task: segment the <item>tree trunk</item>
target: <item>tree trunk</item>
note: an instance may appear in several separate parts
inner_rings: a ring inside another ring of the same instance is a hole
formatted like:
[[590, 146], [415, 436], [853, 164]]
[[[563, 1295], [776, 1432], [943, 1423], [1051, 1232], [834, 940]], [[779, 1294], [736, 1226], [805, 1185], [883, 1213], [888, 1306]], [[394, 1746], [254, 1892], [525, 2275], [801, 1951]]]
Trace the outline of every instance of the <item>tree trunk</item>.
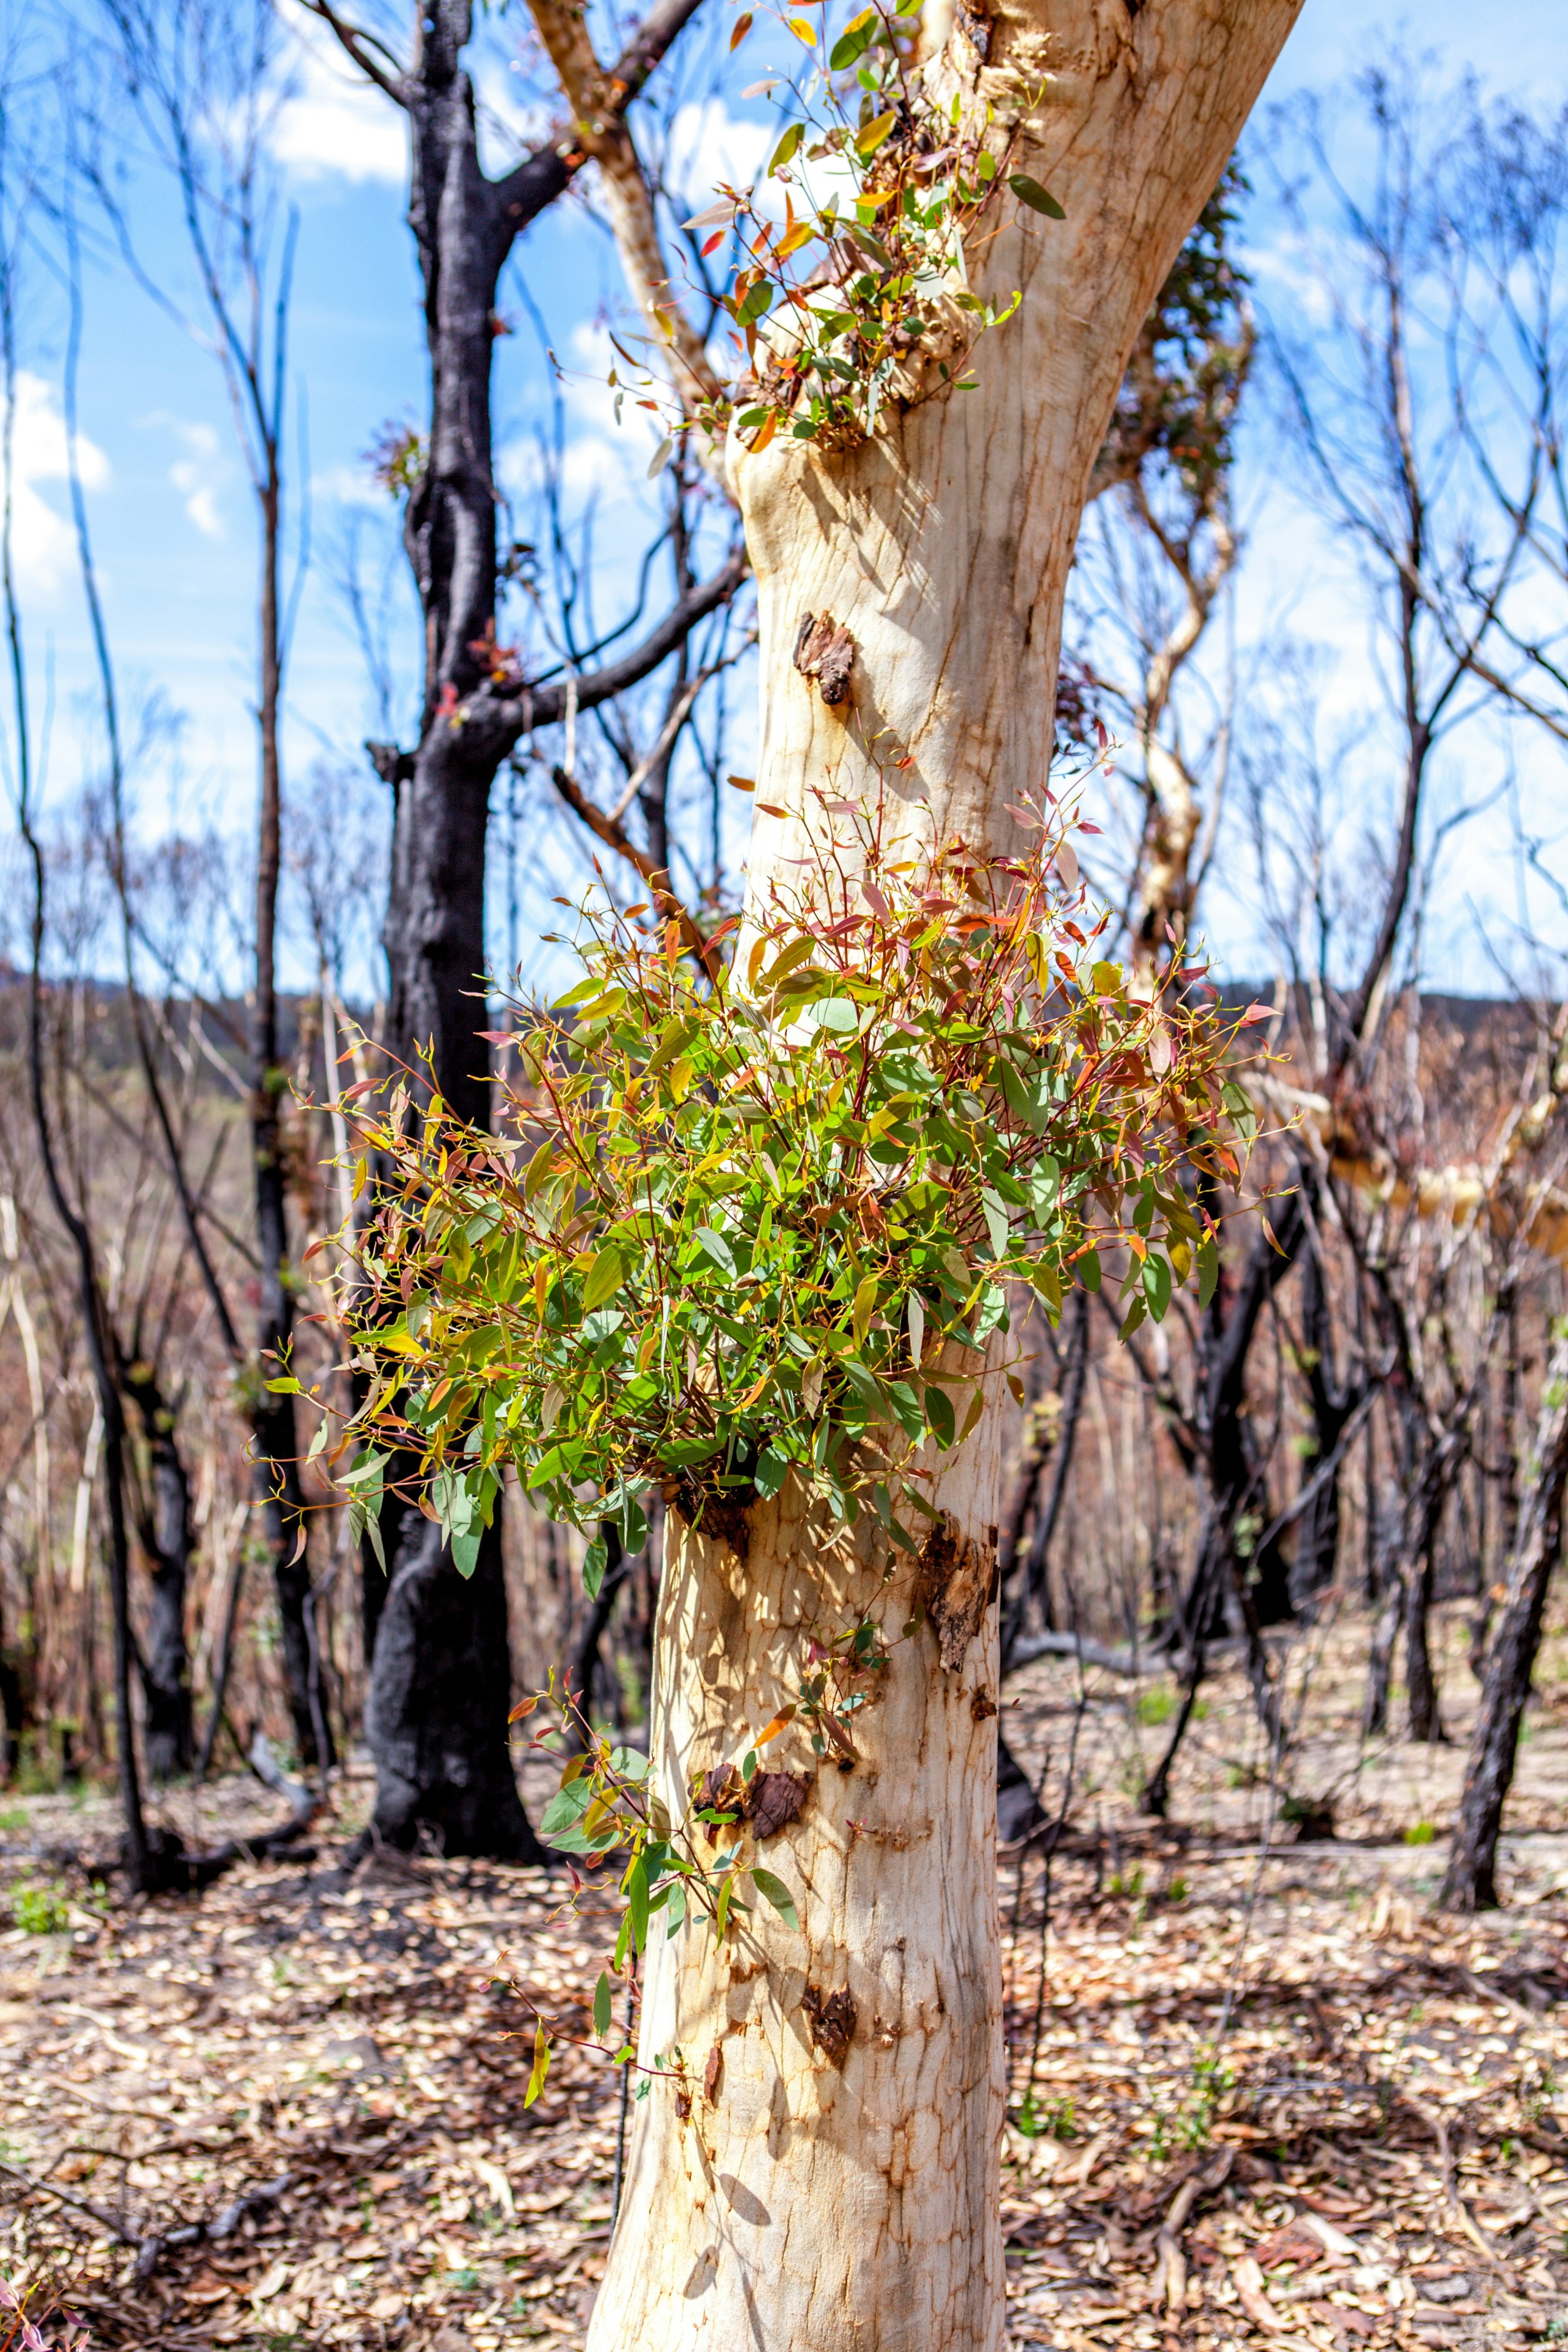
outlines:
[[[488, 1123], [490, 1089], [484, 995], [486, 838], [495, 751], [470, 756], [467, 739], [443, 709], [479, 684], [496, 615], [496, 494], [491, 474], [490, 376], [497, 278], [512, 237], [499, 227], [496, 194], [478, 168], [472, 88], [458, 63], [472, 12], [463, 0], [444, 0], [425, 17], [408, 98], [414, 148], [410, 214], [422, 261], [432, 379], [431, 431], [422, 475], [410, 497], [403, 534], [425, 621], [425, 693], [419, 747], [391, 772], [395, 795], [391, 884], [384, 940], [390, 973], [388, 1045], [419, 1076], [422, 1061], [455, 1116], [480, 1126]], [[447, 1852], [542, 1860], [516, 1790], [505, 1722], [510, 1703], [507, 1602], [500, 1552], [502, 1499], [473, 1579], [462, 1580], [433, 1526], [416, 1512], [387, 1513], [388, 1569], [363, 1556], [367, 1656], [366, 1738], [378, 1769], [374, 1834], [402, 1847], [426, 1834]]]
[[[492, 470], [491, 373], [498, 278], [515, 241], [566, 189], [601, 138], [609, 138], [698, 5], [698, 0], [657, 0], [593, 93], [594, 127], [555, 128], [499, 182], [480, 170], [474, 92], [462, 61], [473, 30], [473, 0], [433, 0], [416, 11], [412, 64], [398, 71], [380, 41], [369, 44], [323, 0], [308, 0], [361, 71], [408, 112], [412, 148], [409, 217], [419, 252], [431, 372], [431, 428], [409, 496], [403, 534], [424, 621], [424, 696], [418, 747], [368, 746], [395, 800], [386, 945], [391, 978], [388, 1044], [422, 1082], [425, 1071], [457, 1117], [480, 1126], [489, 1119], [489, 1054], [476, 1034], [485, 1027], [485, 858], [490, 789], [499, 765], [526, 731], [563, 717], [563, 682], [530, 691], [496, 653], [497, 497]], [[506, 1597], [497, 1565], [467, 1584], [406, 1518], [410, 1557], [391, 1553], [388, 1588], [368, 1549], [362, 1556], [362, 1611], [370, 1682], [366, 1717], [382, 1792], [376, 1816], [412, 1838], [422, 1822], [452, 1851], [538, 1853], [510, 1782], [495, 1772], [497, 1745], [505, 1746], [506, 1697], [496, 1721], [483, 1720], [460, 1681], [441, 1675], [453, 1711], [437, 1729], [430, 1696], [411, 1671], [412, 1609], [447, 1657], [470, 1657], [497, 1639], [506, 1658]], [[583, 709], [650, 675], [740, 583], [735, 564], [654, 629], [636, 650], [582, 683]], [[497, 1810], [489, 1819], [476, 1796], [453, 1808], [454, 1772], [471, 1791], [487, 1790]], [[437, 1776], [425, 1795], [407, 1775], [427, 1765]]]
[[[748, 1558], [671, 1526], [658, 1622], [653, 1755], [667, 1803], [684, 1816], [692, 1773], [734, 1758], [784, 1699], [799, 1631], [870, 1604], [895, 1646], [874, 1703], [855, 1718], [864, 1759], [848, 1775], [819, 1769], [804, 1816], [765, 1851], [801, 1909], [799, 1933], [758, 1907], [737, 1948], [716, 1946], [700, 1920], [651, 1940], [638, 2055], [643, 2067], [679, 2050], [686, 2082], [656, 2081], [640, 2110], [619, 2223], [589, 2333], [591, 2352], [753, 2345], [848, 2352], [998, 2352], [1005, 2328], [998, 2163], [1004, 2098], [995, 1850], [997, 1611], [942, 1664], [932, 1623], [898, 1643], [914, 1589], [902, 1561], [883, 1591], [882, 1561], [801, 1519], [789, 1488], [752, 1512]], [[1002, 126], [1016, 116], [1020, 85], [1048, 93], [1012, 156], [1066, 207], [1061, 225], [1001, 205], [971, 268], [984, 293], [1022, 291], [1020, 313], [975, 349], [977, 389], [896, 414], [859, 450], [815, 457], [785, 435], [755, 455], [730, 446], [759, 595], [761, 719], [750, 889], [789, 888], [820, 790], [876, 802], [908, 836], [1003, 850], [1019, 838], [1009, 806], [1046, 783], [1062, 599], [1085, 493], [1136, 331], [1208, 194], [1296, 12], [1292, 0], [1171, 0], [1132, 15], [1117, 0], [1012, 3], [960, 21], [925, 78], [936, 105], [995, 103]], [[989, 1412], [939, 1481], [953, 1591], [989, 1591], [998, 1513], [1000, 1415]], [[854, 647], [848, 700], [825, 704], [791, 658], [807, 612], [846, 629]]]
[[[1301, 1263], [1301, 1305], [1304, 1371], [1313, 1423], [1314, 1456], [1303, 1468], [1307, 1476], [1333, 1457], [1357, 1400], [1336, 1376], [1332, 1318], [1319, 1229], [1307, 1232]], [[1318, 1594], [1334, 1583], [1337, 1571], [1341, 1516], [1341, 1473], [1337, 1467], [1316, 1488], [1300, 1516], [1289, 1588], [1292, 1605], [1298, 1612], [1311, 1611]], [[1299, 1163], [1299, 1180], [1315, 1206], [1317, 1189], [1311, 1163]]]
[[[997, 2166], [1004, 2105], [996, 1876], [996, 1611], [946, 1668], [933, 1622], [895, 1649], [873, 1702], [852, 1718], [861, 1760], [845, 1773], [791, 1730], [769, 1750], [769, 1767], [811, 1776], [803, 1818], [758, 1855], [788, 1883], [800, 1915], [798, 1933], [758, 1902], [737, 1938], [722, 1948], [701, 1919], [669, 1939], [656, 1923], [645, 1957], [639, 2065], [685, 2066], [685, 2082], [657, 2081], [639, 2113], [612, 2259], [591, 2326], [590, 2346], [752, 2345], [911, 2352], [1000, 2345], [1004, 2277]], [[752, 1511], [746, 1560], [670, 1516], [657, 1628], [652, 1754], [671, 1811], [685, 1814], [690, 1775], [733, 1758], [800, 1677], [805, 1627], [846, 1622], [871, 1605], [894, 1634], [912, 1612], [915, 1575], [903, 1560], [883, 1588], [884, 1559], [867, 1533], [830, 1549], [791, 1486]], [[995, 1417], [943, 1481], [940, 1498], [956, 1526], [983, 1531], [960, 1569], [983, 1597], [992, 1579], [999, 1453]]]
[[1428, 1635], [1430, 1608], [1434, 1586], [1435, 1528], [1406, 1580], [1405, 1633], [1409, 1735], [1414, 1741], [1429, 1744], [1440, 1742], [1443, 1738], [1437, 1685], [1431, 1663]]
[[1363, 1737], [1364, 1740], [1385, 1736], [1387, 1728], [1394, 1656], [1399, 1628], [1405, 1614], [1405, 1589], [1399, 1563], [1396, 1557], [1378, 1586], [1383, 1601], [1375, 1626], [1369, 1651], [1366, 1688], [1364, 1701]]
[[175, 1438], [173, 1415], [165, 1403], [153, 1368], [139, 1360], [126, 1370], [126, 1388], [138, 1411], [147, 1451], [147, 1508], [139, 1533], [151, 1567], [150, 1601], [141, 1658], [144, 1753], [150, 1780], [164, 1783], [192, 1769], [193, 1736], [185, 1618], [191, 1544], [190, 1486]]
[[268, 475], [259, 492], [262, 541], [260, 617], [260, 793], [256, 885], [256, 968], [252, 1043], [251, 1104], [258, 1269], [257, 1383], [252, 1429], [258, 1506], [278, 1604], [283, 1678], [298, 1759], [328, 1768], [333, 1756], [319, 1752], [310, 1701], [310, 1653], [304, 1614], [310, 1579], [301, 1540], [304, 1526], [294, 1409], [290, 1394], [270, 1392], [265, 1384], [286, 1370], [292, 1339], [294, 1271], [289, 1264], [281, 1100], [287, 1080], [279, 1057], [275, 960], [281, 842], [279, 722], [281, 659], [278, 588], [282, 492], [275, 438], [267, 451]]
[[507, 1719], [511, 1698], [506, 1596], [498, 1521], [486, 1535], [473, 1577], [460, 1578], [435, 1527], [412, 1507], [395, 1515], [385, 1512], [392, 1569], [365, 1710], [365, 1733], [377, 1765], [377, 1797], [370, 1835], [378, 1842], [406, 1850], [425, 1839], [443, 1853], [538, 1863], [547, 1859], [525, 1817], [514, 1778]]
[[1547, 1591], [1562, 1550], [1564, 1487], [1568, 1481], [1568, 1340], [1560, 1337], [1550, 1360], [1533, 1450], [1536, 1475], [1523, 1500], [1508, 1592], [1491, 1644], [1479, 1715], [1439, 1905], [1449, 1911], [1470, 1912], [1497, 1906], [1496, 1855], [1503, 1807], [1512, 1780], [1520, 1730], [1538, 1651]]

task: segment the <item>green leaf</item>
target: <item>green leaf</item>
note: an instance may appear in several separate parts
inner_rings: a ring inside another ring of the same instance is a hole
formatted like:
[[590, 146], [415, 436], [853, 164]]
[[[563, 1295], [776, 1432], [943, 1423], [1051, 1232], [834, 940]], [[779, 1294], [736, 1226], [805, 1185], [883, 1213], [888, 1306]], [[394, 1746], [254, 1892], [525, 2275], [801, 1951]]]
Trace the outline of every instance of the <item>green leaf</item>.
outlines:
[[868, 160], [884, 142], [893, 129], [897, 118], [895, 110], [888, 110], [869, 121], [858, 134], [854, 142], [857, 152], [862, 158]]
[[754, 1481], [758, 1496], [768, 1500], [781, 1489], [789, 1466], [788, 1457], [770, 1444], [759, 1455], [754, 1475]]
[[1097, 1250], [1092, 1248], [1078, 1258], [1073, 1269], [1076, 1279], [1090, 1292], [1097, 1294], [1101, 1288], [1102, 1268]]
[[480, 1529], [469, 1532], [453, 1534], [451, 1543], [454, 1564], [465, 1580], [471, 1578], [476, 1569], [482, 1538]]
[[767, 314], [774, 299], [775, 288], [768, 278], [758, 278], [750, 287], [737, 308], [735, 315], [737, 323], [744, 328], [756, 323]]
[[735, 1278], [737, 1271], [735, 1258], [728, 1244], [721, 1234], [706, 1225], [697, 1227], [694, 1237], [700, 1247], [716, 1266], [731, 1280]]
[[850, 1035], [857, 1034], [860, 1024], [859, 1008], [851, 1001], [843, 998], [831, 998], [810, 1004], [800, 1017], [833, 1034]]
[[645, 1947], [650, 1905], [650, 1890], [646, 1868], [643, 1859], [640, 1855], [632, 1864], [627, 1877], [626, 1887], [633, 1943], [639, 1953]]
[[595, 1991], [593, 2008], [594, 2027], [596, 2033], [602, 2037], [610, 2032], [612, 2027], [613, 1987], [610, 1975], [601, 1971]]
[[1145, 1259], [1142, 1270], [1142, 1287], [1150, 1316], [1156, 1324], [1162, 1320], [1168, 1306], [1171, 1291], [1171, 1270], [1168, 1260], [1163, 1255], [1152, 1251]]
[[876, 37], [880, 23], [876, 9], [868, 6], [852, 18], [831, 49], [829, 61], [831, 69], [837, 72], [854, 63], [865, 53]]
[[1007, 1325], [1007, 1294], [999, 1284], [987, 1283], [981, 1293], [979, 1306], [973, 1330], [973, 1344], [980, 1347], [994, 1329]]
[[1019, 200], [1043, 215], [1057, 220], [1066, 219], [1065, 211], [1056, 199], [1028, 173], [1017, 173], [1009, 175], [1009, 187]]
[[601, 1306], [622, 1287], [625, 1278], [626, 1269], [621, 1248], [613, 1245], [601, 1249], [593, 1260], [583, 1284], [581, 1305], [585, 1314]]
[[788, 127], [779, 140], [768, 166], [768, 175], [771, 176], [789, 163], [799, 149], [804, 134], [804, 123], [797, 121]]
[[607, 1568], [609, 1544], [601, 1533], [588, 1545], [585, 1554], [582, 1570], [582, 1580], [587, 1598], [597, 1601]]
[[1197, 1257], [1199, 1274], [1198, 1303], [1201, 1309], [1207, 1309], [1213, 1298], [1218, 1284], [1219, 1270], [1218, 1251], [1211, 1233], [1206, 1235], [1197, 1245]]
[[267, 1381], [264, 1385], [268, 1392], [279, 1394], [298, 1394], [302, 1392], [300, 1383], [295, 1376], [287, 1375]]
[[576, 1826], [581, 1820], [592, 1800], [592, 1781], [584, 1775], [559, 1790], [549, 1801], [540, 1822], [540, 1835], [549, 1837]]
[[868, 1275], [859, 1283], [854, 1295], [852, 1309], [852, 1321], [856, 1350], [862, 1349], [872, 1316], [875, 1310], [878, 1287], [875, 1275]]
[[934, 1383], [928, 1383], [925, 1389], [925, 1416], [939, 1446], [945, 1451], [953, 1445], [956, 1430], [956, 1423], [953, 1405], [945, 1390]]
[[767, 1900], [790, 1927], [798, 1929], [800, 1924], [796, 1905], [787, 1886], [772, 1872], [755, 1866], [749, 1874], [757, 1891]]

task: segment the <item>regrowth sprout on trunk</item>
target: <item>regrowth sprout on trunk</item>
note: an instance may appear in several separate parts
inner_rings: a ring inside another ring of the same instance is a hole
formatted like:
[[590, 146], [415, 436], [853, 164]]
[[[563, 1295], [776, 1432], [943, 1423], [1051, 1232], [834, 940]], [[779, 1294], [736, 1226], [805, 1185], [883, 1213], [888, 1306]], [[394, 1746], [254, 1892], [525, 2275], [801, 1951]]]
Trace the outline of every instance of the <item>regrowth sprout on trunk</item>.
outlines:
[[[1004, 1375], [1010, 1299], [1030, 1291], [1053, 1323], [1072, 1284], [1100, 1288], [1104, 1252], [1124, 1259], [1123, 1329], [1162, 1318], [1177, 1285], [1212, 1294], [1218, 1247], [1197, 1179], [1239, 1181], [1247, 1099], [1225, 1075], [1239, 1027], [1205, 1005], [1194, 965], [1139, 984], [1102, 955], [1070, 838], [1078, 819], [1046, 793], [1031, 855], [980, 859], [955, 839], [928, 853], [884, 847], [883, 814], [821, 795], [807, 869], [739, 934], [737, 967], [685, 954], [679, 924], [639, 932], [640, 908], [594, 920], [580, 983], [508, 1037], [523, 1070], [493, 1134], [460, 1125], [435, 1094], [416, 1108], [405, 1072], [384, 1081], [385, 1113], [361, 1117], [362, 1147], [385, 1171], [344, 1312], [369, 1393], [340, 1441], [361, 1447], [347, 1478], [360, 1521], [372, 1530], [389, 1486], [410, 1486], [470, 1573], [507, 1465], [553, 1515], [591, 1534], [584, 1575], [591, 1595], [605, 1572], [604, 1521], [639, 1548], [649, 1493], [744, 1554], [746, 1511], [792, 1478], [841, 1527], [873, 1511], [894, 1558], [941, 1546], [944, 1520], [924, 1489], [980, 1418], [987, 1382]], [[739, 1872], [789, 1918], [789, 1890], [746, 1857], [760, 1744], [798, 1715], [816, 1751], [854, 1756], [852, 1723], [900, 1632], [880, 1625], [872, 1602], [847, 1623], [802, 1629], [800, 1678], [730, 1770], [703, 1774], [682, 1825], [646, 1793], [643, 1761], [595, 1741], [572, 1765], [545, 1827], [591, 1855], [629, 1846], [627, 1939], [642, 1946], [651, 1908], [666, 1906], [673, 1934], [694, 1899], [722, 1936], [739, 1914]], [[726, 1853], [705, 1859], [693, 1824], [738, 1832]]]

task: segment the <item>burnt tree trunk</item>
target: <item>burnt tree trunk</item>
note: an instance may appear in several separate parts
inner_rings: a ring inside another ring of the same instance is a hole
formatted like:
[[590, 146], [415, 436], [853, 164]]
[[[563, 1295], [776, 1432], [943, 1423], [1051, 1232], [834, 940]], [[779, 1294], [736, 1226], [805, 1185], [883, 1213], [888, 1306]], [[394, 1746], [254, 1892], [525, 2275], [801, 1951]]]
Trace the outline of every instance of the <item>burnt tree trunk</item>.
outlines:
[[[394, 793], [392, 874], [384, 941], [390, 972], [388, 1045], [422, 1086], [434, 1086], [457, 1118], [485, 1126], [490, 1111], [489, 1049], [477, 1038], [486, 1023], [485, 870], [490, 791], [498, 767], [528, 728], [561, 719], [561, 686], [529, 694], [497, 658], [497, 499], [492, 472], [491, 372], [498, 278], [517, 236], [565, 189], [585, 156], [559, 131], [501, 181], [487, 180], [478, 162], [474, 90], [461, 59], [472, 28], [472, 0], [435, 0], [420, 13], [414, 58], [405, 76], [371, 75], [408, 112], [413, 147], [409, 216], [422, 272], [431, 379], [430, 436], [405, 513], [404, 540], [424, 619], [425, 672], [420, 740], [412, 752], [371, 745], [373, 762]], [[412, 1510], [387, 1523], [388, 1572], [365, 1553], [362, 1612], [371, 1668], [365, 1727], [379, 1776], [373, 1834], [404, 1848], [427, 1832], [450, 1852], [542, 1859], [517, 1796], [509, 1759], [507, 1622], [498, 1498], [474, 1576], [465, 1581], [429, 1522]], [[634, 655], [582, 684], [581, 709], [648, 674], [742, 577], [733, 564], [716, 589], [701, 590]], [[698, 0], [666, 0], [647, 17], [606, 82], [608, 110], [627, 105], [694, 11]]]
[[1213, 1612], [1233, 1575], [1238, 1592], [1244, 1583], [1259, 1623], [1274, 1622], [1290, 1614], [1289, 1575], [1277, 1537], [1254, 1553], [1239, 1545], [1239, 1524], [1248, 1514], [1267, 1511], [1266, 1472], [1244, 1410], [1247, 1363], [1266, 1306], [1296, 1259], [1306, 1226], [1299, 1195], [1286, 1201], [1274, 1230], [1277, 1248], [1260, 1234], [1253, 1238], [1234, 1291], [1222, 1278], [1203, 1320], [1197, 1410], [1199, 1455], [1208, 1490], [1205, 1512], [1207, 1538], [1195, 1575], [1182, 1628], [1189, 1644], [1211, 1630]]
[[146, 1491], [138, 1533], [150, 1567], [150, 1598], [139, 1666], [143, 1700], [143, 1744], [149, 1778], [163, 1783], [190, 1771], [193, 1759], [193, 1735], [185, 1619], [192, 1536], [190, 1484], [175, 1437], [175, 1422], [152, 1366], [139, 1360], [128, 1369], [124, 1381], [139, 1418], [146, 1451]]
[[258, 486], [262, 534], [259, 725], [261, 773], [256, 884], [256, 971], [251, 1047], [251, 1113], [258, 1267], [257, 1367], [253, 1421], [253, 1448], [258, 1507], [278, 1604], [282, 1672], [297, 1755], [325, 1770], [334, 1758], [320, 1750], [310, 1700], [310, 1650], [305, 1618], [310, 1579], [303, 1545], [304, 1523], [293, 1398], [267, 1385], [286, 1373], [293, 1338], [295, 1273], [289, 1262], [282, 1103], [287, 1076], [280, 1066], [275, 961], [280, 856], [281, 796], [278, 728], [282, 674], [279, 602], [281, 489], [277, 436], [281, 420], [274, 415], [265, 450], [266, 478]]
[[1408, 1730], [1413, 1741], [1432, 1744], [1443, 1739], [1437, 1694], [1429, 1649], [1429, 1615], [1434, 1588], [1436, 1525], [1406, 1577], [1405, 1591], [1405, 1633]]
[[1451, 1911], [1470, 1912], [1497, 1906], [1496, 1854], [1504, 1803], [1512, 1780], [1521, 1720], [1530, 1692], [1549, 1583], [1562, 1551], [1563, 1496], [1568, 1477], [1568, 1338], [1559, 1338], [1551, 1357], [1534, 1445], [1535, 1476], [1523, 1499], [1507, 1595], [1491, 1643], [1479, 1710], [1439, 1905]]
[[[458, 61], [472, 19], [466, 0], [440, 0], [424, 18], [415, 64], [405, 88], [413, 149], [410, 218], [420, 257], [431, 373], [431, 427], [423, 471], [410, 496], [403, 533], [425, 623], [425, 683], [420, 741], [411, 758], [396, 761], [391, 883], [384, 940], [389, 969], [388, 1045], [407, 1066], [421, 1064], [456, 1117], [482, 1126], [489, 1117], [488, 1048], [477, 1041], [484, 1018], [486, 835], [495, 757], [448, 716], [457, 698], [478, 686], [496, 614], [497, 538], [490, 399], [493, 319], [499, 272], [511, 242], [478, 161], [473, 89]], [[402, 1848], [427, 1835], [447, 1852], [541, 1859], [517, 1792], [506, 1728], [511, 1690], [499, 1500], [472, 1579], [462, 1579], [436, 1528], [414, 1510], [387, 1519], [384, 1588], [364, 1597], [371, 1670], [364, 1725], [378, 1772], [373, 1833]], [[384, 1572], [367, 1556], [362, 1574], [374, 1583]]]
[[[1312, 1419], [1316, 1465], [1331, 1462], [1359, 1400], [1335, 1374], [1333, 1334], [1318, 1234], [1314, 1229], [1306, 1234], [1301, 1267], [1302, 1360]], [[1317, 1595], [1334, 1583], [1337, 1570], [1341, 1515], [1341, 1477], [1337, 1468], [1317, 1486], [1299, 1517], [1294, 1558], [1290, 1579], [1290, 1596], [1295, 1611], [1310, 1610]], [[1302, 1171], [1303, 1190], [1312, 1182], [1308, 1171]]]

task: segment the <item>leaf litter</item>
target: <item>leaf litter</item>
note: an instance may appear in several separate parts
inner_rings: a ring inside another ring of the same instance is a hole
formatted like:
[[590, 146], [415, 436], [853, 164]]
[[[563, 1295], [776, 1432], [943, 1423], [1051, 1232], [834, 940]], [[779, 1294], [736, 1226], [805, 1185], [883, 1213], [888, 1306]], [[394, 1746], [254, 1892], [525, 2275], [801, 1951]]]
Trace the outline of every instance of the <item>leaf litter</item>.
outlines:
[[[1553, 1685], [1536, 1715], [1509, 1857], [1510, 1908], [1475, 1922], [1432, 1913], [1442, 1846], [1408, 1839], [1410, 1794], [1434, 1816], [1457, 1783], [1464, 1749], [1391, 1751], [1356, 1780], [1332, 1844], [1260, 1843], [1267, 1793], [1245, 1768], [1249, 1701], [1239, 1673], [1219, 1675], [1167, 1823], [1139, 1821], [1127, 1759], [1139, 1717], [1128, 1689], [1051, 1660], [1014, 1678], [1003, 1727], [1050, 1812], [1067, 1715], [1082, 1723], [1069, 1827], [999, 1858], [1010, 2100], [1003, 2155], [1002, 2211], [1012, 2345], [1339, 2352], [1521, 2347], [1568, 2338], [1568, 1847], [1558, 1798], [1568, 1739]], [[524, 2342], [580, 2345], [609, 2240], [621, 2079], [591, 2048], [594, 1997], [615, 1915], [596, 1887], [568, 1913], [562, 1879], [517, 1867], [375, 1855], [350, 1870], [343, 1860], [371, 1787], [355, 1772], [338, 1793], [342, 1842], [286, 1864], [239, 1867], [201, 1898], [114, 1908], [63, 1849], [108, 1846], [108, 1804], [37, 1800], [0, 1852], [0, 1911], [49, 1922], [0, 1930], [0, 2272], [57, 2285], [95, 2347], [473, 2352]], [[203, 1793], [205, 1826], [254, 1827], [255, 1796], [237, 1780]], [[537, 2011], [556, 2037], [547, 2087], [525, 2108]], [[1318, 1706], [1316, 1770], [1334, 1764], [1333, 1705]]]

